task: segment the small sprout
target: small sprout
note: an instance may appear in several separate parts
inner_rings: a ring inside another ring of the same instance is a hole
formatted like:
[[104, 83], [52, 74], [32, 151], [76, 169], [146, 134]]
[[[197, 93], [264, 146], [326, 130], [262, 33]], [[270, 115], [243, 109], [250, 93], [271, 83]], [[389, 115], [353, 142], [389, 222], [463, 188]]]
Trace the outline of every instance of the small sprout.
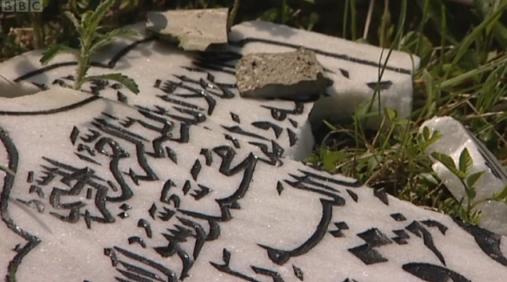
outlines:
[[465, 148], [461, 153], [460, 155], [459, 162], [459, 170], [463, 175], [467, 175], [469, 170], [473, 164], [473, 161], [469, 153], [468, 149]]
[[454, 161], [450, 156], [435, 152], [431, 156], [440, 162], [459, 179], [465, 190], [465, 194], [466, 198], [462, 198], [459, 202], [457, 207], [454, 207], [458, 216], [466, 222], [473, 224], [478, 224], [480, 217], [480, 210], [476, 209], [477, 206], [487, 201], [492, 200], [506, 202], [507, 204], [507, 187], [501, 192], [485, 199], [481, 200], [476, 200], [477, 193], [476, 186], [481, 177], [486, 173], [483, 171], [475, 172], [473, 173], [470, 171], [473, 165], [473, 160], [467, 148], [465, 148], [460, 154], [458, 165]]
[[434, 152], [430, 155], [438, 161], [440, 162], [455, 175], [457, 176], [461, 174], [460, 173], [457, 168], [455, 164], [453, 159], [448, 155], [437, 152]]
[[[66, 11], [65, 15], [72, 24], [79, 34], [80, 48], [78, 55], [77, 77], [73, 89], [80, 90], [83, 83], [92, 80], [103, 79], [116, 81], [126, 86], [133, 93], [138, 94], [139, 90], [138, 86], [133, 79], [119, 73], [106, 74], [93, 76], [86, 76], [91, 64], [91, 57], [98, 51], [109, 44], [117, 37], [128, 37], [136, 35], [136, 32], [125, 28], [118, 28], [105, 33], [101, 32], [102, 28], [100, 23], [117, 0], [107, 0], [99, 4], [95, 11], [87, 11], [83, 13], [79, 20], [73, 13]], [[71, 52], [75, 50], [69, 46], [58, 44], [52, 46], [45, 51], [40, 61], [42, 64], [46, 64], [60, 52]]]

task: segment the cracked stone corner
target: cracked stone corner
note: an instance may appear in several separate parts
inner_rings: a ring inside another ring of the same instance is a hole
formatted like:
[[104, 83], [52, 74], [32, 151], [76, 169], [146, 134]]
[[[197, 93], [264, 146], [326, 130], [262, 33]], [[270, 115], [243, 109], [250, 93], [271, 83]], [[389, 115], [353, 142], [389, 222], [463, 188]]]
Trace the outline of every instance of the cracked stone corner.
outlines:
[[227, 44], [228, 40], [227, 24], [228, 20], [228, 8], [218, 8], [216, 9], [172, 10], [164, 12], [151, 12], [147, 13], [146, 29], [157, 34], [162, 38], [171, 41], [177, 41], [180, 48], [189, 51], [203, 51], [212, 45]]

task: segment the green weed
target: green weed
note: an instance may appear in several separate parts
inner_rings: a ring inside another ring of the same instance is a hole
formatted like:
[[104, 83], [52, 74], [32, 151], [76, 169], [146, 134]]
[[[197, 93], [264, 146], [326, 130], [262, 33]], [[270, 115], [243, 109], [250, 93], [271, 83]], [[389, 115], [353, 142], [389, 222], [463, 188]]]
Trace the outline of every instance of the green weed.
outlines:
[[453, 159], [449, 156], [441, 153], [435, 152], [431, 156], [441, 163], [454, 175], [458, 178], [465, 191], [465, 196], [457, 202], [458, 201], [449, 202], [449, 206], [453, 208], [452, 213], [464, 221], [471, 223], [478, 224], [480, 219], [480, 212], [477, 207], [486, 202], [491, 200], [503, 202], [507, 204], [507, 185], [501, 192], [481, 200], [476, 200], [477, 190], [476, 184], [485, 172], [481, 171], [472, 173], [471, 170], [473, 163], [472, 159], [467, 149], [465, 148], [460, 155], [458, 163], [455, 163]]
[[[333, 173], [341, 173], [354, 177], [376, 189], [383, 187], [391, 194], [419, 205], [425, 205], [472, 222], [476, 220], [472, 210], [468, 209], [467, 198], [460, 202], [454, 199], [431, 169], [432, 161], [425, 153], [425, 148], [437, 140], [438, 135], [418, 130], [423, 121], [435, 116], [450, 115], [461, 122], [491, 150], [503, 164], [507, 164], [507, 29], [507, 0], [477, 0], [472, 8], [448, 1], [434, 0], [378, 0], [368, 14], [370, 1], [259, 0], [255, 1], [243, 1], [231, 11], [232, 21], [237, 22], [259, 18], [354, 40], [363, 41], [386, 49], [379, 61], [379, 82], [390, 52], [400, 50], [415, 54], [421, 58], [421, 67], [414, 75], [414, 102], [412, 115], [408, 118], [401, 118], [391, 110], [377, 111], [381, 91], [377, 88], [373, 100], [359, 109], [351, 121], [335, 124], [327, 123], [326, 130], [318, 133], [325, 136], [308, 162]], [[80, 48], [78, 72], [81, 82], [75, 84], [78, 89], [86, 79], [95, 79], [86, 75], [93, 52], [119, 34], [103, 32], [99, 24], [103, 18], [105, 10], [93, 17], [86, 10], [97, 8], [98, 1], [84, 0], [54, 1], [45, 1], [46, 8], [38, 19], [28, 14], [0, 15], [0, 60], [23, 52], [37, 45], [44, 46], [51, 43]], [[232, 5], [230, 0], [195, 0], [155, 1], [121, 0], [111, 8], [106, 20], [110, 27], [125, 25], [123, 19], [142, 20], [146, 10], [225, 7]], [[34, 31], [36, 44], [25, 46], [10, 32], [11, 28], [32, 27], [37, 20], [43, 28]], [[363, 125], [374, 116], [380, 122], [378, 131], [366, 130]], [[67, 28], [69, 17], [73, 20], [74, 29]], [[506, 198], [507, 192], [494, 197]], [[100, 33], [89, 32], [93, 26]], [[79, 44], [73, 39], [79, 35]], [[75, 15], [82, 15], [79, 22]], [[473, 188], [468, 196], [473, 196]]]
[[[507, 1], [497, 1], [487, 9], [472, 9], [468, 11], [470, 24], [465, 32], [454, 25], [457, 15], [451, 11], [462, 12], [461, 8], [442, 1], [424, 0], [416, 2], [419, 13], [400, 0], [394, 9], [386, 0], [383, 6], [376, 5], [371, 21], [380, 24], [378, 34], [369, 34], [366, 40], [388, 48], [390, 53], [393, 48], [417, 54], [421, 59], [421, 67], [414, 76], [415, 98], [413, 115], [407, 119], [400, 118], [393, 110], [385, 109], [382, 114], [372, 106], [379, 103], [380, 91], [376, 90], [370, 102], [357, 110], [351, 123], [326, 124], [329, 131], [314, 154], [308, 159], [308, 163], [334, 173], [341, 173], [355, 178], [376, 189], [382, 188], [399, 198], [421, 205], [432, 207], [470, 223], [477, 223], [479, 218], [476, 210], [474, 185], [480, 177], [480, 173], [469, 175], [465, 173], [470, 165], [467, 151], [462, 154], [461, 162], [455, 166], [466, 188], [466, 197], [461, 201], [456, 201], [431, 169], [432, 161], [425, 153], [426, 148], [438, 139], [438, 134], [432, 135], [426, 130], [419, 130], [421, 123], [434, 116], [450, 115], [462, 122], [501, 160], [505, 163], [507, 159], [507, 145], [505, 133], [507, 129], [507, 55], [504, 48], [502, 19], [507, 8]], [[378, 131], [366, 131], [363, 126], [372, 116], [381, 121]], [[347, 35], [351, 15], [347, 14], [341, 33]], [[386, 61], [379, 60], [379, 82]], [[393, 25], [394, 20], [391, 8], [398, 11], [397, 25]], [[493, 197], [505, 202], [507, 191]], [[449, 158], [434, 155], [449, 166]], [[348, 9], [353, 1], [346, 1], [345, 5]]]
[[[74, 85], [74, 89], [80, 89], [83, 83], [93, 80], [114, 80], [122, 84], [135, 94], [139, 93], [139, 89], [134, 80], [120, 73], [115, 73], [92, 76], [86, 76], [91, 64], [91, 58], [95, 53], [112, 42], [115, 38], [135, 35], [136, 33], [131, 30], [123, 28], [119, 28], [103, 33], [100, 24], [103, 19], [114, 4], [115, 0], [108, 0], [103, 2], [93, 11], [87, 11], [82, 14], [79, 21], [75, 15], [70, 12], [65, 12], [65, 14], [79, 34], [80, 48], [78, 55], [77, 77]], [[71, 47], [61, 44], [56, 44], [47, 49], [40, 60], [42, 64], [46, 64], [59, 53], [73, 51]]]

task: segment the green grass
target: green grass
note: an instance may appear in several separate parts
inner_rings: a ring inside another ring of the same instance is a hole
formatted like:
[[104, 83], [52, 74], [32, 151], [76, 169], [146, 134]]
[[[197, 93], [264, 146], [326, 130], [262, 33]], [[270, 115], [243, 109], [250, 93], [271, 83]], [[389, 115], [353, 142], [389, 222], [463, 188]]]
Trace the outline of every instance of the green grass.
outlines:
[[[307, 163], [334, 173], [341, 173], [358, 179], [376, 189], [383, 188], [391, 194], [419, 205], [431, 207], [470, 222], [476, 222], [476, 215], [470, 204], [457, 202], [449, 193], [431, 169], [432, 162], [423, 151], [439, 136], [431, 136], [427, 131], [419, 132], [421, 123], [434, 116], [449, 115], [459, 120], [486, 145], [503, 164], [507, 164], [507, 14], [507, 0], [479, 0], [474, 7], [467, 7], [449, 1], [433, 0], [377, 0], [369, 11], [370, 0], [346, 0], [342, 1], [320, 0], [281, 0], [275, 1], [261, 0], [257, 1], [242, 1], [235, 13], [235, 22], [258, 18], [376, 45], [386, 48], [380, 62], [385, 64], [392, 50], [401, 50], [418, 55], [421, 59], [421, 67], [414, 75], [414, 111], [408, 119], [399, 118], [395, 112], [389, 110], [382, 113], [380, 129], [376, 131], [365, 130], [362, 125], [367, 118], [378, 113], [371, 113], [372, 105], [382, 93], [378, 90], [371, 102], [358, 110], [350, 122], [331, 124], [324, 121], [326, 126], [317, 135], [326, 137], [320, 139], [319, 145]], [[0, 61], [35, 47], [45, 47], [58, 42], [79, 49], [78, 35], [63, 15], [66, 10], [80, 15], [84, 10], [98, 6], [98, 1], [63, 1], [66, 5], [49, 0], [43, 14], [20, 14], [0, 16]], [[142, 19], [145, 11], [153, 9], [204, 8], [226, 6], [238, 1], [215, 0], [179, 1], [144, 1], [128, 0], [117, 3], [107, 15], [105, 25], [112, 28], [126, 24], [124, 18], [133, 21]], [[32, 40], [23, 40], [8, 30], [18, 27], [33, 27]], [[379, 68], [379, 80], [384, 72]]]
[[[421, 10], [420, 17], [413, 18], [414, 25], [406, 22], [409, 12], [405, 1], [396, 1], [400, 9], [398, 22], [395, 26], [391, 24], [391, 16], [385, 7], [376, 7], [383, 12], [376, 21], [381, 23], [376, 37], [362, 38], [390, 49], [397, 49], [414, 53], [422, 58], [421, 67], [414, 77], [415, 85], [415, 101], [413, 115], [408, 119], [398, 118], [394, 112], [388, 111], [383, 115], [380, 129], [375, 132], [367, 132], [361, 126], [370, 113], [367, 108], [356, 112], [353, 123], [328, 125], [329, 131], [320, 147], [308, 161], [331, 172], [337, 172], [354, 177], [376, 189], [383, 188], [393, 195], [417, 204], [431, 207], [471, 223], [478, 223], [478, 214], [471, 203], [475, 195], [473, 186], [467, 186], [467, 199], [462, 203], [453, 199], [430, 167], [432, 163], [424, 152], [428, 145], [435, 141], [433, 136], [418, 131], [422, 122], [434, 116], [450, 115], [459, 120], [481, 139], [505, 166], [507, 159], [506, 124], [507, 112], [507, 57], [505, 45], [506, 34], [501, 32], [504, 26], [507, 1], [497, 1], [495, 9], [471, 9], [465, 14], [471, 24], [459, 30], [452, 29], [450, 20], [460, 15], [452, 14], [455, 9], [462, 13], [461, 7], [451, 6], [441, 1], [417, 1]], [[468, 175], [462, 175], [464, 181]], [[413, 28], [406, 28], [407, 24]]]

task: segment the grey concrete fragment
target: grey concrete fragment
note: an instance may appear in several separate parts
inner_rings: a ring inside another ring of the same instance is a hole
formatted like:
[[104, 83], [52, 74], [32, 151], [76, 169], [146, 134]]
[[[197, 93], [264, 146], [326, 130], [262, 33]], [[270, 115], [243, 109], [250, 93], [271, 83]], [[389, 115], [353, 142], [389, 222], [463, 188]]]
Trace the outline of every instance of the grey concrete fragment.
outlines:
[[206, 9], [184, 10], [177, 10], [162, 12], [152, 12], [148, 13], [146, 27], [147, 29], [171, 40], [175, 40], [179, 42], [179, 47], [185, 50], [194, 51], [203, 51], [213, 44], [226, 44], [228, 40], [227, 30], [228, 12], [228, 8], [222, 8], [218, 9]]
[[276, 53], [265, 53], [249, 54], [241, 59], [236, 69], [237, 86], [242, 97], [276, 98], [288, 98], [298, 100], [305, 99], [317, 96], [325, 91], [325, 89], [333, 82], [324, 76], [324, 70], [313, 52], [305, 49], [300, 49], [294, 52]]

